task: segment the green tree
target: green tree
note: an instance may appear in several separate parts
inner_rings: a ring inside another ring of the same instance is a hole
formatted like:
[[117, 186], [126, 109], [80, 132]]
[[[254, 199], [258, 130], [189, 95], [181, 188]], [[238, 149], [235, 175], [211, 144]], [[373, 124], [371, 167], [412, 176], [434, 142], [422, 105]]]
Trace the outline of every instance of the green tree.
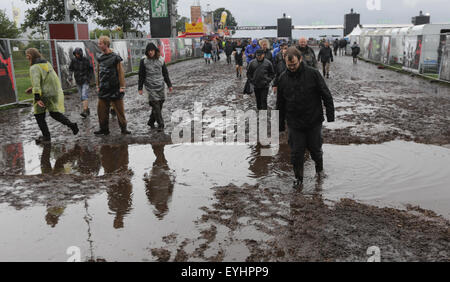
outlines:
[[20, 33], [19, 29], [15, 26], [14, 22], [10, 20], [6, 14], [6, 10], [0, 10], [0, 38], [17, 38], [20, 34]]
[[190, 19], [184, 16], [180, 18], [179, 14], [177, 17], [177, 21], [176, 26], [177, 32], [185, 32], [185, 23], [189, 23], [190, 21]]
[[[118, 27], [124, 32], [128, 32], [141, 27], [149, 21], [149, 0], [135, 0], [131, 1], [125, 0], [79, 0], [79, 10], [75, 10], [71, 12], [71, 20], [80, 21], [86, 21], [90, 18], [94, 18], [94, 22], [103, 27], [111, 29]], [[48, 21], [64, 21], [65, 17], [64, 0], [24, 0], [28, 4], [33, 4], [37, 6], [26, 11], [24, 24], [22, 25], [23, 29], [32, 28], [36, 28], [38, 32], [44, 33]]]
[[90, 5], [95, 13], [93, 14], [96, 18], [93, 20], [102, 27], [109, 28], [120, 27], [121, 31], [128, 32], [141, 28], [149, 21], [149, 0], [135, 0], [131, 1], [127, 0], [84, 0], [89, 2]]
[[213, 13], [213, 18], [215, 27], [218, 27], [218, 25], [221, 19], [222, 12], [224, 11], [228, 14], [225, 26], [231, 27], [229, 26], [236, 26], [238, 25], [235, 19], [230, 11], [224, 8], [217, 8]]
[[[25, 0], [25, 4], [32, 4], [37, 6], [27, 10], [25, 16], [25, 20], [21, 30], [25, 30], [29, 28], [35, 29], [33, 33], [40, 33], [42, 36], [46, 30], [47, 22], [52, 21], [65, 21], [65, 15], [64, 0]], [[70, 15], [72, 20], [81, 21], [87, 21], [87, 17], [91, 14], [90, 5], [88, 5], [87, 0], [80, 0], [80, 11], [76, 10], [72, 11]]]

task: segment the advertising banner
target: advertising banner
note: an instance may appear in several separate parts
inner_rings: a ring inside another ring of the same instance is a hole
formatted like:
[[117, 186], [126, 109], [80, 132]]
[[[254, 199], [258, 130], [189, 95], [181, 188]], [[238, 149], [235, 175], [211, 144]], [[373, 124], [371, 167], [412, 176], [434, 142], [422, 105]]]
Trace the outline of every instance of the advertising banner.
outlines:
[[168, 9], [168, 5], [167, 0], [151, 0], [151, 12], [152, 18], [164, 18], [168, 17], [169, 14]]
[[392, 39], [388, 36], [384, 36], [382, 40], [382, 45], [381, 56], [382, 54], [381, 62], [385, 64], [389, 64], [390, 52], [390, 39]]
[[4, 40], [0, 40], [0, 105], [3, 105], [16, 102], [16, 97], [14, 81], [13, 76], [13, 67], [11, 61], [11, 56], [8, 44], [8, 41]]
[[188, 24], [190, 23], [185, 23], [185, 29], [186, 33], [204, 33], [204, 28], [203, 23], [199, 22], [201, 23], [196, 23]]
[[76, 83], [73, 77], [73, 74], [69, 71], [69, 67], [72, 59], [74, 58], [73, 51], [77, 48], [83, 49], [83, 55], [86, 55], [84, 42], [57, 42], [56, 45], [58, 57], [59, 69], [60, 75], [61, 85], [63, 89], [68, 89], [76, 86]]
[[403, 68], [407, 70], [414, 71], [418, 71], [419, 69], [420, 60], [422, 48], [422, 35], [418, 35], [420, 36], [407, 36], [405, 39], [405, 47], [404, 52], [405, 56], [404, 57]]
[[443, 49], [441, 57], [441, 58], [440, 79], [448, 81], [450, 81], [450, 35], [447, 35], [445, 45], [443, 45]]

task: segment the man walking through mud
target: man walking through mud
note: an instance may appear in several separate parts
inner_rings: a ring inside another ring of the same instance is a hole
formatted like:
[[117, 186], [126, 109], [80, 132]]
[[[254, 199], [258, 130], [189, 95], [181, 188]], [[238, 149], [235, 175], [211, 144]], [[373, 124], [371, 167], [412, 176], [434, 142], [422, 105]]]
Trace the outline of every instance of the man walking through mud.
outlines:
[[204, 53], [205, 64], [209, 64], [211, 63], [212, 53], [212, 48], [213, 48], [211, 43], [210, 43], [208, 39], [206, 39], [202, 48], [202, 52]]
[[295, 189], [301, 189], [303, 184], [303, 176], [305, 148], [309, 151], [311, 156], [315, 163], [315, 167], [318, 179], [324, 176], [323, 170], [322, 133], [322, 124], [324, 120], [322, 101], [326, 109], [326, 114], [328, 122], [334, 122], [335, 116], [333, 98], [323, 78], [318, 70], [310, 67], [304, 62], [301, 54], [297, 48], [292, 47], [287, 50], [286, 57], [286, 61], [287, 71], [280, 76], [278, 83], [277, 108], [279, 110], [280, 124], [280, 132], [285, 132], [285, 123], [286, 121], [289, 129], [289, 144], [291, 151], [291, 162], [294, 168], [295, 179], [294, 186]]
[[315, 68], [317, 68], [317, 63], [316, 56], [314, 50], [310, 47], [308, 46], [306, 37], [305, 39], [303, 36], [299, 41], [299, 46], [297, 47], [299, 51], [300, 51], [304, 61], [308, 66]]
[[287, 49], [288, 51], [288, 44], [284, 42], [283, 42], [279, 48], [280, 48], [280, 52], [276, 55], [274, 62], [275, 78], [273, 84], [273, 92], [277, 94], [277, 87], [279, 78], [287, 69], [285, 60]]
[[247, 69], [250, 64], [250, 63], [254, 58], [255, 60], [255, 55], [257, 50], [261, 48], [260, 47], [258, 44], [258, 40], [256, 39], [254, 39], [250, 45], [248, 45], [245, 49], [245, 55], [247, 59], [246, 58], [247, 64]]
[[233, 49], [234, 56], [235, 60], [236, 68], [236, 77], [238, 78], [242, 78], [242, 74], [244, 51], [244, 47], [241, 42], [240, 40], [237, 40], [236, 44]]
[[101, 36], [98, 41], [98, 45], [102, 53], [98, 59], [97, 79], [98, 101], [98, 115], [100, 127], [99, 131], [94, 132], [95, 135], [109, 135], [109, 113], [111, 105], [113, 103], [122, 135], [132, 134], [127, 129], [127, 123], [124, 111], [124, 103], [123, 98], [125, 94], [125, 79], [124, 70], [121, 57], [113, 52], [110, 48], [110, 39], [106, 36]]
[[256, 52], [256, 58], [250, 64], [247, 71], [247, 76], [249, 80], [254, 86], [254, 90], [256, 98], [257, 106], [257, 110], [267, 110], [267, 98], [271, 81], [275, 78], [275, 72], [272, 64], [269, 60], [265, 59], [265, 51], [259, 48]]
[[139, 71], [138, 94], [143, 95], [143, 90], [144, 84], [148, 95], [149, 103], [152, 108], [150, 118], [147, 124], [153, 129], [155, 122], [158, 124], [158, 131], [164, 131], [164, 121], [162, 115], [162, 108], [166, 98], [166, 94], [165, 83], [171, 92], [173, 90], [168, 71], [164, 60], [160, 55], [160, 51], [154, 43], [150, 43], [146, 46], [145, 57], [141, 59]]
[[92, 65], [88, 59], [83, 54], [83, 50], [80, 48], [76, 48], [73, 52], [74, 57], [71, 61], [69, 68], [70, 72], [74, 73], [75, 79], [79, 93], [81, 98], [83, 109], [82, 113], [80, 114], [83, 118], [87, 118], [90, 114], [89, 105], [89, 84], [93, 78], [93, 74], [94, 74]]
[[318, 55], [318, 61], [321, 62], [322, 62], [323, 70], [323, 76], [327, 78], [329, 78], [329, 74], [330, 66], [331, 62], [333, 62], [333, 54], [332, 50], [329, 45], [329, 43], [327, 40], [324, 44], [324, 46], [320, 51]]
[[33, 101], [34, 114], [36, 121], [42, 133], [42, 136], [35, 140], [37, 144], [47, 143], [51, 142], [51, 135], [45, 118], [47, 110], [51, 117], [71, 129], [74, 135], [78, 135], [79, 129], [77, 123], [72, 122], [63, 114], [65, 110], [64, 103], [64, 95], [59, 78], [58, 77], [51, 64], [43, 58], [38, 50], [34, 48], [28, 48], [25, 53], [30, 65], [30, 73], [31, 87], [26, 90], [26, 93], [30, 94], [34, 94], [34, 103]]

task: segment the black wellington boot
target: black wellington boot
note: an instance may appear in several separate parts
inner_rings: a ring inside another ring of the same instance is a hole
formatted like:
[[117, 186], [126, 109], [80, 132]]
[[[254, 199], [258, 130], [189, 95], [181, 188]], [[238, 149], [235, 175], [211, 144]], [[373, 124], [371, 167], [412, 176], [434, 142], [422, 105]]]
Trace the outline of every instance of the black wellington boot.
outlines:
[[303, 169], [298, 166], [294, 166], [294, 172], [296, 180], [294, 182], [293, 189], [300, 190], [303, 188]]

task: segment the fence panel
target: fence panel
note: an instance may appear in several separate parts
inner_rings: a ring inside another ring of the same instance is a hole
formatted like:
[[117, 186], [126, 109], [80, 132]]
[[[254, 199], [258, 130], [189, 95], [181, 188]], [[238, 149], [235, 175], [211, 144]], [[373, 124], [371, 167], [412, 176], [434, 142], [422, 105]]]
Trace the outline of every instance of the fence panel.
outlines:
[[377, 62], [401, 68], [408, 71], [423, 74], [430, 77], [443, 80], [450, 81], [450, 34], [427, 34], [425, 35], [402, 35], [382, 36], [366, 35], [359, 38], [361, 50], [361, 56], [366, 59]]
[[25, 51], [29, 48], [35, 48], [41, 53], [43, 57], [51, 62], [55, 67], [56, 63], [52, 62], [50, 48], [50, 40], [32, 40], [20, 39], [18, 40], [10, 40], [11, 52], [11, 57], [13, 61], [14, 65], [14, 77], [16, 85], [17, 91], [17, 100], [21, 101], [33, 98], [31, 95], [25, 93], [27, 88], [31, 87], [29, 72], [30, 64], [26, 57]]
[[[101, 52], [97, 44], [97, 40], [76, 41], [62, 40], [38, 40], [18, 39], [12, 40], [6, 39], [0, 41], [0, 105], [12, 104], [28, 99], [32, 99], [32, 95], [25, 94], [27, 88], [31, 86], [29, 74], [30, 65], [25, 53], [28, 48], [37, 48], [45, 59], [49, 60], [60, 77], [62, 88], [67, 89], [75, 87], [75, 81], [72, 74], [69, 70], [70, 61], [74, 58], [73, 51], [77, 48], [83, 49], [84, 55], [88, 57], [95, 70], [97, 66], [97, 58]], [[186, 38], [180, 39], [176, 38], [146, 39], [121, 40], [112, 40], [111, 44], [111, 48], [122, 57], [126, 73], [134, 72], [138, 70], [139, 65], [141, 58], [145, 56], [145, 49], [147, 44], [152, 42], [160, 49], [161, 55], [167, 63], [173, 62], [190, 58], [201, 57], [200, 42], [200, 38]]]
[[13, 59], [11, 55], [11, 49], [9, 40], [0, 40], [0, 105], [5, 105], [18, 102], [18, 99], [16, 93], [16, 87], [14, 81], [15, 81], [14, 72]]
[[[446, 35], [444, 40], [441, 40], [441, 46], [442, 46], [439, 53], [440, 55], [440, 79], [443, 80], [450, 81], [450, 35]], [[444, 39], [444, 37], [441, 37], [441, 39]]]

